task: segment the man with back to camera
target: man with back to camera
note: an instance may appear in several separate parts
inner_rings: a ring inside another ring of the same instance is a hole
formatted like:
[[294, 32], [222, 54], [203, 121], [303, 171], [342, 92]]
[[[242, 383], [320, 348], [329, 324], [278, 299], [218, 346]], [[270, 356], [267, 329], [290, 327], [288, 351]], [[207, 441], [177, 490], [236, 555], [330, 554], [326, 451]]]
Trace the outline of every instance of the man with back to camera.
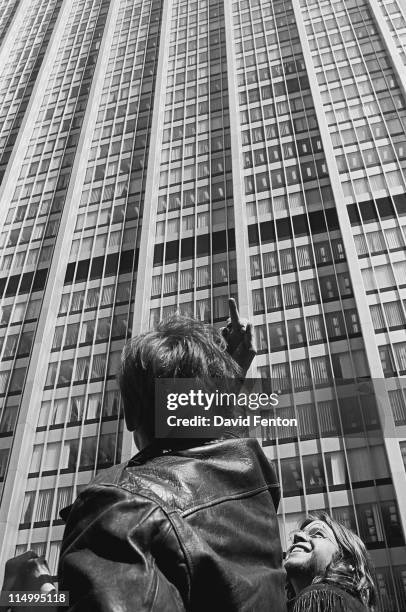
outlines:
[[[233, 437], [196, 444], [196, 440], [156, 440], [154, 434], [154, 386], [156, 378], [232, 378], [246, 372], [255, 352], [252, 346], [252, 328], [239, 320], [234, 300], [230, 300], [231, 321], [222, 335], [211, 327], [194, 320], [175, 318], [129, 341], [123, 351], [119, 380], [127, 429], [134, 432], [134, 439], [140, 452], [128, 462], [103, 471], [78, 498], [68, 513], [59, 566], [60, 590], [69, 591], [71, 609], [77, 611], [200, 611], [282, 612], [286, 609], [285, 576], [276, 513], [280, 492], [275, 473], [256, 440]], [[240, 368], [229, 352], [239, 361]]]

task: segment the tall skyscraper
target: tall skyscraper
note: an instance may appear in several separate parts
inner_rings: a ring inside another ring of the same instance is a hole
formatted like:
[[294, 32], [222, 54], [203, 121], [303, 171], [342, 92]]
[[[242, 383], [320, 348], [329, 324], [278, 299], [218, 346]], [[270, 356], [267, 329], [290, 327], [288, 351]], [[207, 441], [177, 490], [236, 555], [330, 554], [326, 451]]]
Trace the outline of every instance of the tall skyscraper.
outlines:
[[406, 375], [406, 4], [401, 0], [20, 0], [0, 2], [0, 348], [0, 474], [2, 481], [0, 539], [4, 540], [3, 560], [30, 547], [47, 556], [54, 572], [63, 529], [58, 510], [70, 503], [98, 470], [130, 457], [135, 448], [124, 427], [115, 374], [125, 339], [177, 311], [220, 325], [228, 315], [227, 298], [237, 297], [241, 313], [253, 322], [258, 352], [251, 374], [265, 379], [280, 396], [280, 405], [270, 414], [298, 418], [298, 428], [262, 429], [258, 433], [267, 455], [277, 465], [283, 494], [279, 512], [283, 545], [303, 514], [324, 508], [359, 533], [371, 551], [384, 612], [406, 610], [406, 396], [402, 376]]

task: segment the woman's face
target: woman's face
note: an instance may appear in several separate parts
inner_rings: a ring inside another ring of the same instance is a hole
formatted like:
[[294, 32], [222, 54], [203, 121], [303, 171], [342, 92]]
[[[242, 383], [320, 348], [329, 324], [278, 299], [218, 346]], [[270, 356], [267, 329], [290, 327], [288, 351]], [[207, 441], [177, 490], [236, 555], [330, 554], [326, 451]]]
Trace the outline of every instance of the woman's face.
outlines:
[[301, 530], [294, 534], [293, 543], [290, 547], [287, 552], [285, 563], [285, 568], [289, 577], [296, 576], [307, 577], [309, 585], [315, 576], [323, 575], [327, 567], [339, 551], [339, 547], [333, 532], [327, 524], [320, 520], [314, 520]]

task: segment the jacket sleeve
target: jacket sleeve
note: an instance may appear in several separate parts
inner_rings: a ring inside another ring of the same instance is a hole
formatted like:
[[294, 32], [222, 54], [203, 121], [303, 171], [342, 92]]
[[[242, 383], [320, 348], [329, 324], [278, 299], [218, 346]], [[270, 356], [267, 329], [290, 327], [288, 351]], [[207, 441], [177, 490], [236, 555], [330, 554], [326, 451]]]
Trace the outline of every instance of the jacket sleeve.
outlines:
[[141, 495], [135, 495], [115, 486], [96, 485], [83, 492], [73, 506], [66, 525], [59, 564], [59, 590], [69, 591], [70, 610], [77, 612], [92, 611], [96, 612], [131, 611], [144, 612], [152, 610], [156, 612], [167, 610], [180, 612], [185, 609], [178, 590], [159, 568], [159, 551], [164, 549], [162, 542], [172, 527], [167, 517], [160, 507]]
[[289, 612], [359, 612], [361, 606], [356, 599], [352, 597], [346, 597], [345, 593], [341, 593], [336, 590], [328, 588], [306, 591], [295, 599], [293, 606], [288, 606]]

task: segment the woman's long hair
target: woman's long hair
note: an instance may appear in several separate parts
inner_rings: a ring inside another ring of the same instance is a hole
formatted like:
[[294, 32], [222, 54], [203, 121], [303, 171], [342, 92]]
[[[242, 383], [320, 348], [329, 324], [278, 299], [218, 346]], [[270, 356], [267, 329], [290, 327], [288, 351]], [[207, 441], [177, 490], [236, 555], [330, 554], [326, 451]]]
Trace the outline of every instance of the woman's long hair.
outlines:
[[359, 598], [361, 602], [373, 612], [377, 603], [377, 593], [373, 578], [374, 573], [370, 559], [364, 544], [358, 536], [345, 526], [334, 520], [325, 512], [316, 512], [306, 517], [298, 529], [303, 529], [312, 522], [316, 520], [324, 522], [333, 532], [338, 545], [339, 551], [328, 566], [324, 574], [314, 578], [312, 583], [328, 583], [343, 588]]

